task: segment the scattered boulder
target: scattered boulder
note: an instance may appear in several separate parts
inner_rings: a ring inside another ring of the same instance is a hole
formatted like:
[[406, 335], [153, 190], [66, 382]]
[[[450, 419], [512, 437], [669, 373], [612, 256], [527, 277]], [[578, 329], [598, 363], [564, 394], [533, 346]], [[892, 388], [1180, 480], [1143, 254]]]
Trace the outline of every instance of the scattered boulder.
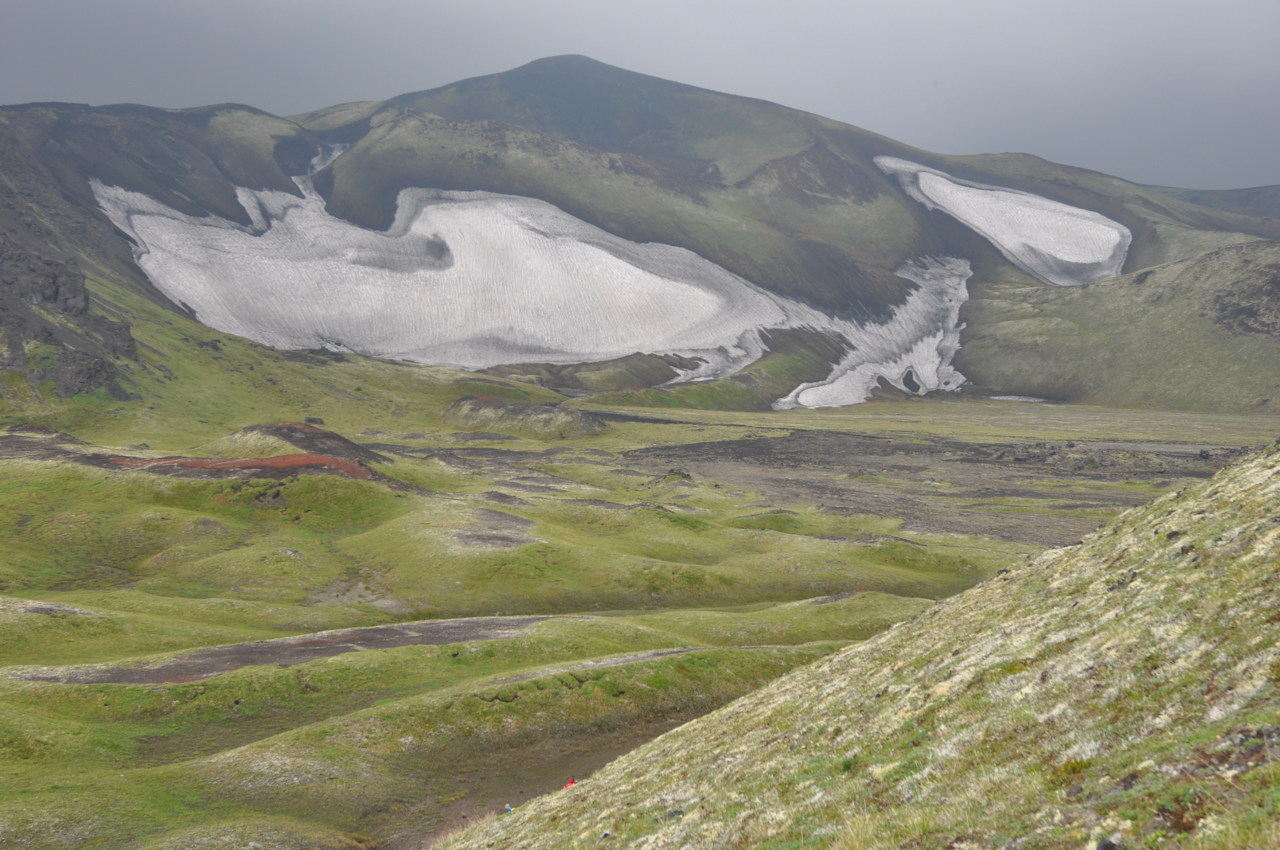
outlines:
[[111, 358], [137, 359], [136, 343], [127, 323], [112, 321], [92, 312], [85, 277], [74, 257], [57, 259], [0, 244], [0, 335], [5, 343], [0, 355], [0, 368], [21, 373], [35, 386], [52, 380], [57, 396], [64, 397], [104, 390], [110, 398], [122, 400], [132, 397], [120, 384], [118, 370]]

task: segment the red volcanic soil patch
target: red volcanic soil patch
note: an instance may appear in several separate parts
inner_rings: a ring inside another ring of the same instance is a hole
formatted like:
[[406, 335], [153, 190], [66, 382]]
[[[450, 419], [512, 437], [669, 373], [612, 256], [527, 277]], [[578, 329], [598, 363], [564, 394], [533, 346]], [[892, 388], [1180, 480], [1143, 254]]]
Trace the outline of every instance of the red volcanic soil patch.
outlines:
[[337, 434], [304, 423], [279, 423], [274, 425], [253, 426], [246, 430], [261, 431], [285, 440], [303, 449], [300, 453], [271, 457], [239, 458], [207, 458], [174, 456], [147, 458], [87, 452], [79, 449], [85, 444], [66, 434], [29, 426], [12, 427], [0, 435], [0, 458], [20, 458], [72, 462], [110, 470], [133, 470], [178, 477], [201, 478], [258, 478], [279, 479], [298, 474], [329, 474], [364, 480], [379, 480], [397, 488], [406, 486], [373, 471], [367, 463], [388, 460], [384, 456], [369, 450]]
[[337, 474], [366, 481], [373, 477], [373, 472], [358, 462], [339, 457], [308, 453], [262, 458], [218, 459], [179, 457], [166, 457], [155, 459], [137, 458], [122, 456], [84, 455], [82, 461], [97, 466], [110, 466], [166, 474], [182, 475], [188, 473], [195, 477], [225, 477], [221, 473], [227, 473], [226, 477], [253, 477], [278, 478], [297, 473]]

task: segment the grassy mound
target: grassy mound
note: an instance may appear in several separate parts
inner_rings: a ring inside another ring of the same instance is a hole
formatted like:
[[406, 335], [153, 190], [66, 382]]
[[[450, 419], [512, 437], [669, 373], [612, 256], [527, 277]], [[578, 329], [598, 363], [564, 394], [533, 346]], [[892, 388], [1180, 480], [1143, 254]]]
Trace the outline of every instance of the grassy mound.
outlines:
[[466, 396], [452, 403], [445, 410], [446, 420], [463, 427], [472, 427], [543, 439], [579, 437], [604, 433], [610, 427], [604, 420], [590, 412], [547, 405], [509, 404], [488, 396]]

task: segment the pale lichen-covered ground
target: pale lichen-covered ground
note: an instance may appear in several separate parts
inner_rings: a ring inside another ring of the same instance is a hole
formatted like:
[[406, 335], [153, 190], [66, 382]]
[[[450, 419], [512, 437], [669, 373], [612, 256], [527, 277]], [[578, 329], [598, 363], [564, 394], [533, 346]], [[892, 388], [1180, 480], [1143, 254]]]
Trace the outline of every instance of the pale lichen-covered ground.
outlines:
[[575, 786], [496, 817], [438, 845], [450, 848], [722, 848], [755, 847], [1086, 848], [1156, 846], [1219, 848], [1280, 846], [1280, 526], [1280, 446], [1274, 446], [1210, 480], [1130, 511], [1074, 547], [1054, 551], [946, 601], [872, 639], [778, 680], [766, 688], [670, 733], [621, 759]]

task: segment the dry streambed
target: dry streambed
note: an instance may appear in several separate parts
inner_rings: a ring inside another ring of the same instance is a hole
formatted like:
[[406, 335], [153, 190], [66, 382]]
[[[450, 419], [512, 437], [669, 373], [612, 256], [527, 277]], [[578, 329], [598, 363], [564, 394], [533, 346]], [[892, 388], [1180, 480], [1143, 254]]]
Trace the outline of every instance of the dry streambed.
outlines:
[[675, 466], [703, 478], [759, 492], [762, 507], [811, 503], [836, 514], [868, 514], [903, 519], [906, 530], [972, 534], [1045, 546], [1067, 545], [1093, 530], [1108, 514], [1149, 501], [1154, 490], [1166, 489], [1179, 480], [1207, 478], [1242, 453], [1243, 449], [1196, 444], [1132, 441], [995, 442], [796, 430], [786, 435], [647, 448], [626, 454], [628, 463], [657, 471]]
[[532, 625], [549, 618], [542, 616], [516, 616], [510, 617], [461, 618], [445, 620], [412, 622], [362, 628], [335, 630], [282, 638], [199, 649], [158, 663], [141, 666], [96, 665], [79, 667], [49, 668], [18, 673], [17, 677], [30, 680], [84, 684], [108, 683], [123, 684], [157, 684], [195, 681], [252, 665], [274, 665], [286, 667], [354, 651], [386, 649], [414, 645], [438, 645], [519, 637]]

